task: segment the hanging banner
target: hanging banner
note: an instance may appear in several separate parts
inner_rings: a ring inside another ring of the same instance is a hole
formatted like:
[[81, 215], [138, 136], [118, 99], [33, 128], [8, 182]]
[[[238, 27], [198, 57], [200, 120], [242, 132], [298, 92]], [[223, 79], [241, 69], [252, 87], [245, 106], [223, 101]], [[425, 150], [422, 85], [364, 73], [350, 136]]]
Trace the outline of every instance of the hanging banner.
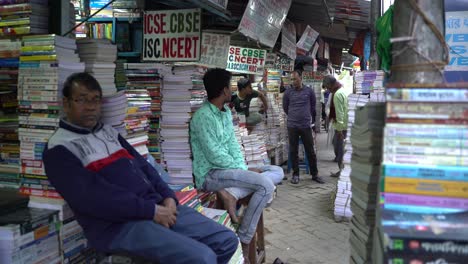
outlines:
[[446, 22], [446, 33], [445, 37], [446, 41], [450, 48], [449, 54], [450, 54], [449, 64], [445, 67], [445, 71], [468, 71], [468, 11], [459, 11], [455, 12], [445, 12]]
[[277, 54], [276, 53], [268, 52], [266, 57], [265, 64], [264, 68], [270, 69], [274, 68], [276, 62], [277, 56]]
[[199, 64], [209, 67], [221, 68], [225, 69], [227, 65], [226, 56], [229, 50], [230, 36], [228, 35], [203, 32], [202, 34], [201, 55]]
[[281, 31], [282, 36], [281, 41], [281, 47], [280, 51], [287, 56], [292, 59], [296, 59], [296, 33], [295, 26], [293, 23], [286, 19], [286, 20]]
[[294, 69], [294, 60], [291, 59], [285, 56], [280, 56], [277, 60], [274, 68], [277, 69], [279, 69], [285, 71], [293, 71]]
[[185, 9], [181, 10], [144, 11], [143, 36], [143, 50], [142, 61], [197, 61], [200, 59], [201, 9]]
[[258, 41], [263, 44], [270, 47], [274, 47], [274, 46], [285, 21], [291, 4], [291, 0], [250, 0], [246, 8], [238, 28], [239, 31], [246, 36]]
[[234, 46], [230, 46], [227, 59], [227, 65], [226, 70], [234, 72], [254, 74], [263, 73], [264, 65], [265, 65], [267, 50], [238, 47]]
[[309, 26], [307, 26], [300, 39], [297, 43], [297, 47], [308, 52], [312, 47], [316, 40], [319, 35], [320, 34]]

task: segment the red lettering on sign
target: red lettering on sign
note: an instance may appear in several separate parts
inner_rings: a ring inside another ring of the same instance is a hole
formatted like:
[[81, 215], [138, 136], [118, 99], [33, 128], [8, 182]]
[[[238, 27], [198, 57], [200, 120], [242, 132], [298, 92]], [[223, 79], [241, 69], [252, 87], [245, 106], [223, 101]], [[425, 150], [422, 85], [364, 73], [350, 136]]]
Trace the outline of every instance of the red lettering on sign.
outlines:
[[164, 38], [163, 41], [163, 53], [162, 57], [164, 58], [168, 58], [169, 57], [170, 43], [169, 44], [170, 39], [166, 38]]
[[190, 38], [186, 37], [188, 38], [185, 38], [185, 56], [186, 58], [190, 58], [192, 57], [191, 52], [192, 43]]
[[174, 48], [177, 43], [177, 39], [176, 38], [172, 38], [171, 40], [170, 38], [170, 57], [173, 58], [177, 56], [177, 52]]

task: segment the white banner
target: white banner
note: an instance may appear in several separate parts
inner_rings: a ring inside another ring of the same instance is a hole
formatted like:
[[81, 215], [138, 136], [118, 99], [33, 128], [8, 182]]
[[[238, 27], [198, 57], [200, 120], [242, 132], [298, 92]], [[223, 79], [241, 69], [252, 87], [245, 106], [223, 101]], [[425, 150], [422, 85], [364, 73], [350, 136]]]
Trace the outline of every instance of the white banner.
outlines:
[[307, 52], [311, 49], [316, 40], [319, 35], [320, 34], [309, 26], [307, 26], [300, 39], [297, 43], [297, 47], [306, 51]]
[[281, 31], [282, 36], [281, 41], [281, 47], [280, 51], [287, 56], [292, 59], [296, 59], [296, 34], [295, 25], [291, 22], [288, 20], [286, 20]]
[[234, 46], [230, 46], [227, 59], [227, 65], [226, 70], [234, 72], [253, 74], [259, 73], [263, 73], [267, 52], [266, 50], [238, 47]]
[[221, 68], [225, 69], [227, 65], [226, 57], [228, 53], [230, 45], [230, 36], [223, 34], [218, 34], [203, 32], [202, 35], [202, 40], [201, 53], [200, 64], [210, 67]]
[[181, 10], [144, 11], [143, 35], [143, 54], [142, 59], [145, 61], [198, 61], [200, 58], [201, 13], [201, 9], [183, 9]]
[[246, 36], [258, 41], [263, 44], [270, 47], [274, 47], [287, 15], [291, 4], [291, 0], [250, 0], [246, 8], [238, 28], [240, 32]]

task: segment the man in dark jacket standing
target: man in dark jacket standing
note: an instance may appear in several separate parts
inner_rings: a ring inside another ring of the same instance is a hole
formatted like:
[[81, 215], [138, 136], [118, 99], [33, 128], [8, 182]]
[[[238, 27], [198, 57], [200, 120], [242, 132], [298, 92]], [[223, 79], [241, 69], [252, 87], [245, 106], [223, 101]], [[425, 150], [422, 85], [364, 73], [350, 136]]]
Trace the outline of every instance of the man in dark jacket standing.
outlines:
[[312, 127], [315, 123], [316, 109], [316, 100], [314, 91], [309, 87], [302, 85], [302, 73], [300, 70], [296, 70], [291, 73], [291, 78], [292, 86], [285, 91], [283, 98], [283, 109], [287, 116], [287, 122], [289, 142], [289, 154], [291, 157], [293, 172], [291, 183], [295, 184], [299, 183], [299, 167], [298, 152], [299, 138], [302, 139], [307, 156], [313, 181], [320, 183], [325, 183], [318, 175], [317, 160], [313, 142]]
[[72, 208], [79, 223], [83, 228], [90, 245], [103, 252], [124, 252], [162, 263], [227, 263], [238, 246], [238, 239], [233, 232], [188, 207], [179, 205], [174, 193], [160, 177], [156, 170], [114, 129], [99, 122], [102, 93], [101, 87], [94, 77], [86, 73], [78, 73], [70, 76], [64, 84], [63, 93], [63, 105], [66, 118], [61, 120], [59, 128], [50, 139], [43, 156], [47, 176], [52, 184]]

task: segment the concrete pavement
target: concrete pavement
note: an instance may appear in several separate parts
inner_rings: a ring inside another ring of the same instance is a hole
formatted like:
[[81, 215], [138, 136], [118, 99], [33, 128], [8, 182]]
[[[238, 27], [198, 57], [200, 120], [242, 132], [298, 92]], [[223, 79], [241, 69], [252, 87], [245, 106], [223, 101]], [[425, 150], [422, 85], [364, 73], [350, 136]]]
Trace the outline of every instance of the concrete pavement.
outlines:
[[333, 217], [333, 191], [336, 186], [337, 179], [329, 177], [330, 172], [337, 172], [337, 164], [331, 161], [334, 157], [332, 148], [326, 146], [326, 134], [322, 133], [317, 135], [317, 150], [319, 174], [327, 183], [319, 184], [311, 180], [311, 176], [302, 174], [300, 183], [295, 185], [288, 182], [292, 175], [288, 174], [288, 181], [283, 181], [283, 184], [278, 186], [278, 192], [276, 198], [270, 207], [265, 209], [264, 216], [267, 263], [272, 263], [277, 256], [286, 263], [317, 264], [340, 264], [349, 263], [349, 223], [336, 223]]

